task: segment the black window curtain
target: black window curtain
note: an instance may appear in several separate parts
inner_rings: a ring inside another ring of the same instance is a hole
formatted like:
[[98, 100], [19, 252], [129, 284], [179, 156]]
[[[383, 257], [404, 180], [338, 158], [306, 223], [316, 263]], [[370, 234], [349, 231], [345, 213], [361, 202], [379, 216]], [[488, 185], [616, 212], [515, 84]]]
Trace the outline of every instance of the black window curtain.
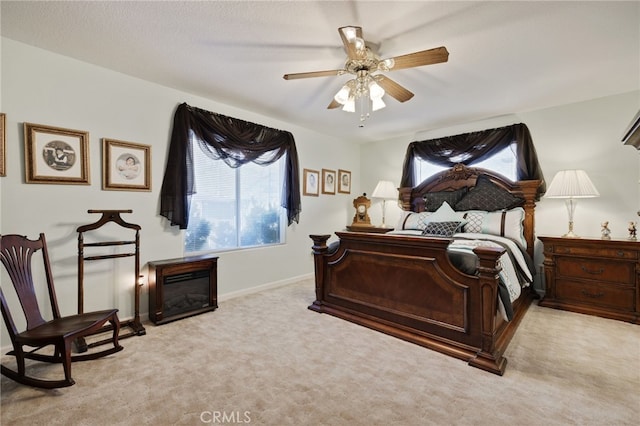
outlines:
[[249, 162], [264, 165], [271, 164], [285, 155], [286, 159], [281, 205], [287, 210], [288, 225], [299, 222], [301, 207], [298, 158], [294, 138], [290, 132], [274, 129], [193, 107], [184, 103], [179, 105], [175, 113], [167, 163], [160, 194], [160, 214], [169, 220], [172, 225], [178, 225], [180, 229], [186, 229], [188, 225], [190, 198], [195, 192], [193, 171], [193, 147], [191, 141], [197, 141], [208, 156], [215, 160], [222, 160], [231, 167], [236, 168]]
[[504, 127], [421, 141], [416, 141], [409, 144], [404, 161], [401, 187], [413, 187], [420, 183], [414, 181], [414, 164], [416, 158], [429, 161], [444, 166], [451, 167], [458, 163], [467, 164], [485, 159], [514, 143], [516, 144], [517, 167], [517, 179], [522, 180], [533, 180], [540, 179], [542, 183], [538, 191], [538, 199], [546, 190], [546, 186], [529, 130], [525, 124], [520, 123]]

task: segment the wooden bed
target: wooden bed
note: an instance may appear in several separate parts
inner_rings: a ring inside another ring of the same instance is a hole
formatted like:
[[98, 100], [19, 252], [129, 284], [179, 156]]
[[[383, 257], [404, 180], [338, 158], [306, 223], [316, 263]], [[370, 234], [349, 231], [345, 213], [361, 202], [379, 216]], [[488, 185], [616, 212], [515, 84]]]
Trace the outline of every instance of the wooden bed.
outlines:
[[[504, 373], [507, 361], [503, 354], [535, 295], [530, 286], [513, 304], [514, 315], [511, 321], [506, 321], [497, 313], [498, 297], [498, 271], [497, 260], [505, 249], [490, 247], [473, 249], [480, 261], [477, 276], [464, 274], [453, 266], [447, 254], [448, 238], [417, 237], [354, 232], [336, 232], [340, 242], [336, 251], [330, 250], [327, 244], [330, 235], [312, 235], [315, 272], [316, 300], [308, 307], [313, 311], [330, 314], [466, 361], [471, 365], [499, 375]], [[528, 252], [533, 258], [535, 196], [541, 181], [523, 181], [512, 183], [490, 171], [459, 165], [436, 175], [414, 188], [399, 188], [399, 194], [403, 209], [419, 212], [424, 210], [424, 193], [455, 190], [464, 187], [473, 187], [479, 174], [483, 174], [500, 187], [525, 200], [522, 206], [525, 210], [524, 231]]]

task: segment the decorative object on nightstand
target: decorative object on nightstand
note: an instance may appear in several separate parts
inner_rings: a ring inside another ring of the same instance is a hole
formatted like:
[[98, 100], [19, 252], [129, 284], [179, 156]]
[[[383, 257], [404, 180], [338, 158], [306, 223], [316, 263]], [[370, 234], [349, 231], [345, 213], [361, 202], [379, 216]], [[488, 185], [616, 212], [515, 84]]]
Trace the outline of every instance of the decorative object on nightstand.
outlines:
[[601, 239], [606, 240], [610, 240], [611, 238], [610, 236], [611, 232], [608, 226], [609, 222], [607, 221], [606, 221], [601, 224], [602, 229], [601, 230]]
[[382, 222], [381, 227], [386, 228], [387, 226], [385, 221], [386, 211], [386, 200], [398, 200], [398, 192], [394, 184], [390, 181], [385, 181], [383, 180], [378, 182], [372, 194], [372, 198], [379, 198], [383, 199], [382, 214]]
[[573, 232], [574, 214], [577, 202], [576, 198], [592, 198], [600, 195], [584, 170], [564, 170], [556, 173], [544, 197], [547, 198], [565, 198], [569, 217], [569, 231], [562, 237], [567, 238], [580, 238]]
[[629, 235], [628, 239], [632, 241], [636, 241], [637, 239], [637, 226], [636, 228], [637, 223], [633, 221], [630, 221], [628, 227]]
[[370, 218], [368, 214], [368, 209], [370, 208], [371, 202], [366, 196], [366, 192], [362, 195], [353, 200], [353, 205], [356, 211], [353, 218], [352, 227], [362, 226], [366, 226], [371, 227], [371, 222]]
[[640, 324], [640, 242], [614, 238], [607, 240], [592, 238], [573, 239], [554, 237], [539, 237], [544, 246], [545, 294], [538, 305]]

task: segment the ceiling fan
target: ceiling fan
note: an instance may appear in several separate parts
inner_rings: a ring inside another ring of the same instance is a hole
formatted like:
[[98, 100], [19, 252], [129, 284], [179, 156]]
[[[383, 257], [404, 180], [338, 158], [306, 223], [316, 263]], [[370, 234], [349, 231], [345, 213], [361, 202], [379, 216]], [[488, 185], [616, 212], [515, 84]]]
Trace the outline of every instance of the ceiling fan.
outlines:
[[373, 74], [377, 72], [385, 72], [439, 63], [447, 62], [449, 53], [445, 47], [440, 47], [385, 59], [381, 59], [367, 44], [364, 40], [361, 27], [353, 26], [346, 26], [338, 29], [348, 57], [343, 69], [286, 74], [282, 77], [286, 80], [342, 75], [347, 73], [356, 76], [342, 87], [328, 106], [328, 110], [342, 106], [343, 111], [355, 112], [357, 103], [360, 113], [361, 122], [367, 119], [371, 111], [375, 111], [385, 106], [382, 98], [385, 93], [401, 102], [407, 101], [413, 97], [413, 93], [388, 77], [382, 74]]

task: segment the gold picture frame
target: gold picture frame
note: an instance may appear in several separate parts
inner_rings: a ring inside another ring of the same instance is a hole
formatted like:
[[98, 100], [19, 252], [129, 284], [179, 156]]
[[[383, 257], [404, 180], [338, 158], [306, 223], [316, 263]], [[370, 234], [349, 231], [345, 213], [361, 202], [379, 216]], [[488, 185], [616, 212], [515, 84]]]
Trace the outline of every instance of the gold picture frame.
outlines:
[[336, 171], [327, 169], [322, 169], [322, 193], [327, 194], [334, 195], [336, 192]]
[[351, 193], [351, 172], [346, 170], [338, 169], [338, 193], [349, 194]]
[[319, 178], [320, 174], [317, 170], [303, 169], [303, 195], [312, 196], [319, 196]]
[[130, 142], [106, 138], [103, 138], [102, 185], [103, 190], [151, 191], [151, 146]]
[[6, 176], [6, 158], [5, 154], [6, 144], [6, 116], [4, 113], [0, 113], [0, 177]]
[[65, 184], [90, 184], [89, 165], [89, 132], [30, 123], [24, 123], [25, 161], [25, 175], [26, 183]]

